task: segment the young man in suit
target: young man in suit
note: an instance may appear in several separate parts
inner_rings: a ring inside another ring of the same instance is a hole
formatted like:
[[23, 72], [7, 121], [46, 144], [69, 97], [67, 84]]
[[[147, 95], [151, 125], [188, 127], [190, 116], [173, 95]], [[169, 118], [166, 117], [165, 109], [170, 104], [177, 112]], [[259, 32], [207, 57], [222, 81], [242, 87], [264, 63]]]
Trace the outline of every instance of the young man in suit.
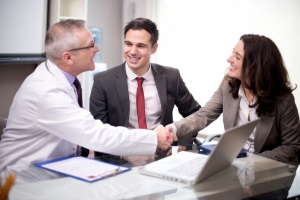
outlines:
[[[172, 115], [174, 106], [176, 105], [181, 115], [185, 117], [200, 109], [200, 106], [186, 87], [181, 77], [178, 69], [167, 67], [154, 63], [150, 63], [150, 57], [157, 51], [158, 45], [157, 43], [159, 34], [155, 23], [148, 19], [142, 18], [138, 18], [128, 23], [124, 29], [124, 45], [123, 52], [126, 62], [109, 70], [99, 73], [94, 78], [94, 84], [91, 92], [90, 101], [90, 110], [95, 119], [98, 119], [113, 126], [124, 126], [130, 129], [139, 128], [153, 129], [160, 124], [165, 125], [173, 122], [173, 117]], [[138, 84], [136, 78], [141, 77], [144, 79], [142, 85], [144, 96], [146, 122], [146, 126], [140, 126], [139, 121], [136, 103], [136, 97]], [[178, 143], [180, 150], [185, 150], [190, 147], [196, 135], [190, 135], [179, 138]], [[96, 152], [94, 156], [112, 163], [117, 163], [122, 162], [118, 157]]]

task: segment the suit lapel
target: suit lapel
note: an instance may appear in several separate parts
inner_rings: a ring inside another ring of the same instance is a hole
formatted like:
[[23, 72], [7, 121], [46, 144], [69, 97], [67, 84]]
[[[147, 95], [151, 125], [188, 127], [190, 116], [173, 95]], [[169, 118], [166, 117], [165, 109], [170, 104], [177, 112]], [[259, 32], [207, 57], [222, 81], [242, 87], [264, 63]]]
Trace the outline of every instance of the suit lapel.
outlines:
[[[276, 111], [275, 110], [270, 113], [267, 114], [269, 115], [264, 115], [260, 116], [260, 121], [256, 127], [255, 131], [256, 131], [255, 135], [254, 148], [255, 152], [259, 152], [262, 148], [270, 133], [273, 125]], [[231, 93], [230, 92], [223, 92], [228, 95], [227, 96], [222, 98], [224, 99], [223, 114], [224, 124], [225, 130], [234, 126], [235, 121], [239, 107], [240, 101], [241, 98], [235, 99], [233, 98]], [[229, 91], [229, 88], [223, 88], [223, 90], [227, 90]]]
[[166, 75], [164, 74], [163, 73], [161, 69], [160, 70], [156, 64], [151, 64], [152, 66], [152, 70], [156, 86], [160, 100], [161, 104], [161, 114], [162, 118], [161, 121], [162, 123], [165, 119], [164, 118], [167, 106], [167, 86]]
[[[261, 119], [256, 128], [254, 147], [255, 152], [259, 152], [263, 146], [269, 135], [271, 131], [273, 124], [275, 116], [275, 111], [271, 112], [273, 113], [268, 113], [272, 116], [267, 115], [263, 115], [260, 117]], [[224, 107], [223, 115], [227, 117], [225, 118], [224, 116], [224, 124], [225, 130], [234, 126], [235, 121], [239, 107], [240, 101], [240, 96], [237, 100], [232, 97], [232, 94], [228, 92], [227, 95]]]
[[127, 77], [125, 69], [125, 63], [123, 63], [119, 69], [117, 71], [114, 78], [114, 82], [116, 87], [117, 95], [120, 102], [124, 120], [123, 122], [124, 126], [128, 126], [129, 116], [129, 107], [130, 107], [128, 90]]
[[234, 125], [238, 110], [240, 102], [240, 98], [236, 99], [233, 98], [231, 93], [228, 92], [227, 95], [226, 99], [225, 104], [223, 107], [223, 115], [227, 117], [225, 118], [224, 116], [224, 125], [225, 129], [227, 129], [233, 127]]
[[[274, 116], [272, 117], [268, 115], [263, 115], [260, 117], [261, 119], [256, 128], [254, 147], [255, 152], [259, 152], [263, 146], [269, 135], [270, 134], [273, 123], [275, 116], [275, 110], [274, 112], [270, 114]], [[224, 116], [226, 116], [226, 118], [224, 118], [224, 125], [225, 129], [227, 129], [233, 127], [237, 114], [239, 106], [240, 100], [240, 98], [234, 100], [231, 94], [232, 93], [227, 93], [230, 94], [226, 99], [226, 104], [228, 105], [224, 105]]]
[[265, 115], [260, 116], [260, 121], [256, 127], [255, 139], [254, 144], [254, 148], [255, 152], [260, 152], [271, 131], [271, 129], [273, 125], [275, 117], [275, 110], [270, 114], [273, 116]]

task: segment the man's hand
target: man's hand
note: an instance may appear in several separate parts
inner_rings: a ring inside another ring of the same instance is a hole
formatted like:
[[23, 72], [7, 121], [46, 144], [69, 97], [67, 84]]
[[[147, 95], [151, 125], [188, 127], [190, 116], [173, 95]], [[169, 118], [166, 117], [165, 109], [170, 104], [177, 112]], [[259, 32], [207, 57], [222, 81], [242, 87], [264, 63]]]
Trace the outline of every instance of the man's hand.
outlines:
[[171, 132], [170, 133], [169, 129], [165, 129], [161, 124], [154, 129], [155, 133], [156, 131], [158, 144], [157, 148], [160, 149], [165, 150], [169, 148], [173, 142], [173, 141], [177, 141], [177, 136]]

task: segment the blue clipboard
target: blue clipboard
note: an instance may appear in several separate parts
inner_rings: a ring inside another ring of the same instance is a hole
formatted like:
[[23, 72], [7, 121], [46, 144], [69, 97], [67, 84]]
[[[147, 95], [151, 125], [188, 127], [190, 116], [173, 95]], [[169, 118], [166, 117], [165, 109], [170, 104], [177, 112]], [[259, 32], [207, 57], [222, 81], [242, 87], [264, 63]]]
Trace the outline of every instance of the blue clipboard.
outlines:
[[[214, 149], [215, 145], [216, 144], [211, 144], [213, 145], [201, 145], [199, 148], [199, 153], [202, 153], [200, 152], [201, 150], [206, 154], [208, 154]], [[247, 155], [247, 154], [246, 150], [242, 149], [239, 153], [237, 157], [237, 158], [246, 157]]]
[[131, 168], [116, 165], [89, 158], [73, 155], [68, 156], [60, 158], [46, 161], [44, 162], [34, 163], [35, 166], [41, 168], [67, 176], [80, 180], [92, 183], [93, 182], [97, 181], [123, 173], [131, 170]]

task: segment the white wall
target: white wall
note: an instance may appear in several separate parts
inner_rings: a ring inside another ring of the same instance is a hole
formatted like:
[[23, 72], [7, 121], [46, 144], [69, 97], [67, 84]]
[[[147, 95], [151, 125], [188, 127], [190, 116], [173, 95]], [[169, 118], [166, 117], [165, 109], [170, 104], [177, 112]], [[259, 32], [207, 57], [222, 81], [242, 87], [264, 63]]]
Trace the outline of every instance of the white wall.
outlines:
[[155, 10], [152, 9], [152, 7], [156, 5], [156, 1], [152, 0], [123, 0], [123, 29], [127, 23], [132, 20], [139, 17], [150, 18], [152, 21], [155, 16], [153, 16]]
[[89, 26], [102, 28], [103, 33], [102, 54], [101, 62], [106, 63], [108, 68], [111, 68], [122, 63], [121, 55], [121, 51], [123, 44], [121, 36], [122, 34], [122, 1], [116, 0], [118, 1], [106, 0], [88, 0], [88, 10], [87, 21]]
[[44, 53], [44, 42], [46, 30], [47, 0], [29, 0], [25, 1], [21, 0], [0, 0], [0, 25], [1, 29], [0, 34], [0, 54], [40, 54]]
[[[294, 0], [217, 0], [157, 0], [157, 24], [160, 32], [159, 45], [156, 57], [156, 62], [180, 69], [183, 79], [190, 90], [201, 105], [204, 105], [209, 99], [218, 86], [228, 65], [226, 61], [227, 57], [231, 54], [233, 48], [242, 34], [249, 33], [264, 35], [272, 39], [278, 46], [282, 54], [291, 78], [292, 83], [296, 83], [300, 87], [300, 48], [300, 0]], [[209, 133], [220, 132], [224, 131], [222, 120], [219, 119], [204, 130]], [[300, 88], [294, 91], [297, 106], [300, 110]], [[175, 119], [181, 118], [176, 111]]]

